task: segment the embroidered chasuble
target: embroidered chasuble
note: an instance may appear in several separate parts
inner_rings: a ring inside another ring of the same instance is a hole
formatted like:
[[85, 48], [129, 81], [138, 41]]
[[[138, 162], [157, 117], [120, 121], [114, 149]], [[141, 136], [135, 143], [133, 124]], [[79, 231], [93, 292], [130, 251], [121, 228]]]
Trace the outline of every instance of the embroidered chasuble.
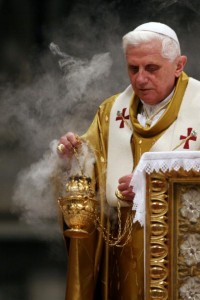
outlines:
[[[132, 239], [127, 245], [122, 248], [114, 247], [109, 247], [105, 242], [100, 232], [96, 231], [88, 238], [84, 239], [71, 239], [69, 244], [67, 240], [69, 257], [68, 262], [68, 268], [66, 300], [119, 300], [123, 299], [128, 300], [140, 300], [144, 298], [143, 261], [144, 250], [143, 241], [143, 229], [138, 222], [133, 224]], [[182, 100], [187, 89], [188, 81], [188, 76], [183, 72], [178, 80], [173, 96], [164, 113], [155, 125], [150, 128], [143, 128], [137, 120], [137, 116], [139, 100], [133, 94], [128, 108], [129, 120], [132, 126], [132, 137], [126, 146], [131, 148], [135, 168], [143, 152], [150, 151], [165, 151], [165, 142], [160, 143], [161, 139], [171, 131], [169, 130], [174, 130], [174, 124], [181, 122], [182, 118], [177, 117], [182, 106]], [[101, 205], [101, 220], [103, 225], [109, 230], [115, 231], [115, 223], [112, 224], [112, 214], [116, 212], [116, 207], [108, 204], [106, 197], [106, 191], [107, 157], [109, 150], [109, 134], [110, 118], [113, 105], [118, 99], [119, 95], [115, 95], [103, 102], [98, 111], [90, 127], [87, 132], [83, 137], [87, 141], [94, 151], [96, 156], [96, 161], [93, 180], [95, 181], [97, 192], [97, 199]], [[122, 223], [125, 222], [126, 216], [131, 207], [124, 207], [121, 209], [122, 217]], [[120, 167], [124, 158], [122, 154], [115, 163]], [[119, 129], [122, 125], [116, 115], [116, 123]], [[195, 84], [200, 93], [200, 82], [194, 82]], [[174, 143], [180, 142], [179, 135], [177, 142], [174, 136]], [[124, 112], [124, 116], [128, 119], [128, 115]], [[191, 124], [186, 124], [184, 130]], [[117, 140], [116, 147], [118, 147]]]

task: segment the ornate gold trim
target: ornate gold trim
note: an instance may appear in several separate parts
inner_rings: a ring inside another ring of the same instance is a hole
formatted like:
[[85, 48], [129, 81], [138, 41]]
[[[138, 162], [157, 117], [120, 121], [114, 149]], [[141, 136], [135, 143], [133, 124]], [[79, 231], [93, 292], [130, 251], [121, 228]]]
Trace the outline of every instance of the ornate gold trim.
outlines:
[[[195, 171], [186, 171], [182, 170], [164, 173], [160, 172], [147, 175], [147, 191], [145, 233], [145, 289], [146, 293], [145, 300], [164, 300], [193, 299], [189, 293], [199, 293], [200, 287], [200, 173]], [[199, 197], [199, 205], [194, 199]]]

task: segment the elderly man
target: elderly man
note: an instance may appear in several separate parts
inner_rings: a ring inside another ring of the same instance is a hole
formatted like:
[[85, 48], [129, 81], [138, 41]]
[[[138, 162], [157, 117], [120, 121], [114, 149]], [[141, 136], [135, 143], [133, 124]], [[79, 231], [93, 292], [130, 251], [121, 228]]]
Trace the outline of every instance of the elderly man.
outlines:
[[[131, 85], [126, 88], [122, 93], [115, 95], [104, 101], [100, 107], [88, 131], [83, 137], [95, 152], [96, 160], [94, 171], [96, 182], [96, 190], [103, 207], [107, 204], [115, 210], [119, 199], [121, 200], [121, 218], [125, 221], [132, 207], [127, 203], [132, 203], [134, 196], [132, 189], [129, 185], [132, 171], [138, 163], [142, 154], [148, 151], [196, 150], [200, 147], [198, 136], [190, 143], [180, 143], [181, 135], [189, 135], [192, 129], [200, 129], [200, 119], [197, 112], [200, 107], [200, 83], [196, 80], [187, 76], [183, 71], [187, 60], [186, 56], [181, 55], [179, 42], [176, 33], [171, 28], [164, 24], [152, 22], [141, 25], [123, 37], [123, 46]], [[110, 247], [104, 240], [101, 233], [95, 231], [88, 239], [71, 239], [69, 246], [69, 252], [67, 286], [66, 299], [77, 299], [88, 300], [92, 299], [113, 300], [122, 299], [129, 300], [144, 299], [144, 272], [143, 257], [144, 253], [143, 230], [138, 222], [132, 225], [132, 238], [122, 247]], [[61, 157], [70, 157], [72, 147], [81, 147], [74, 133], [69, 132], [60, 138], [58, 152]], [[105, 213], [105, 220], [110, 218]]]

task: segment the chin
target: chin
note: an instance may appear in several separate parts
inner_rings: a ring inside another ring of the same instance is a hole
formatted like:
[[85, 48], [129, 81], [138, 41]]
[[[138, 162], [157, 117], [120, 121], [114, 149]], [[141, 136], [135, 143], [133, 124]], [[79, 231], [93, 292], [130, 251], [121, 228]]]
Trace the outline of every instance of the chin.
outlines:
[[142, 97], [140, 98], [144, 101], [143, 102], [149, 105], [154, 105], [159, 103], [161, 101], [156, 100], [158, 99], [153, 99], [146, 97]]

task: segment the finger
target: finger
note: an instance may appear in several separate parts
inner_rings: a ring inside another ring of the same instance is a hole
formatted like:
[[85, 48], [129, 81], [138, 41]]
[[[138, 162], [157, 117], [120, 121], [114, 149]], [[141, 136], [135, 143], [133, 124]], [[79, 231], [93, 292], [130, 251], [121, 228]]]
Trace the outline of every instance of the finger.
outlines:
[[70, 132], [69, 132], [64, 136], [68, 143], [69, 143], [73, 146], [75, 146], [77, 142], [77, 139], [74, 133]]
[[128, 185], [124, 183], [122, 183], [118, 185], [118, 188], [120, 192], [125, 191], [128, 187]]
[[82, 143], [81, 138], [77, 135], [73, 133], [69, 132], [70, 133], [67, 133], [65, 137], [66, 137], [67, 141], [71, 144], [72, 148], [78, 149], [81, 145]]
[[59, 142], [59, 143], [64, 144], [64, 145], [66, 149], [66, 150], [70, 150], [74, 147], [73, 146], [69, 140], [65, 137], [65, 136], [61, 138]]
[[131, 191], [126, 191], [128, 190], [121, 192], [122, 196], [127, 200], [129, 201], [133, 201], [135, 194]]
[[120, 178], [119, 179], [119, 183], [128, 183], [128, 185], [129, 185], [132, 178], [132, 174], [128, 174], [128, 175], [123, 176]]
[[122, 182], [124, 183], [120, 183], [118, 186], [118, 189], [121, 191], [128, 190], [130, 187], [129, 182]]
[[69, 156], [70, 150], [66, 145], [67, 144], [62, 143], [58, 143], [57, 147], [57, 151], [58, 155], [62, 157], [63, 156]]
[[57, 146], [57, 151], [59, 155], [59, 156], [63, 157], [61, 156], [70, 156], [71, 149], [74, 147], [72, 146], [71, 142], [67, 139], [66, 135], [65, 135], [61, 137]]
[[120, 193], [124, 196], [128, 196], [133, 197], [134, 196], [134, 192], [131, 190], [132, 191], [128, 190], [125, 190]]
[[76, 151], [80, 146], [81, 144], [81, 140], [78, 136], [71, 132], [68, 132], [60, 138], [57, 148], [58, 154], [62, 157], [64, 156], [71, 157]]

